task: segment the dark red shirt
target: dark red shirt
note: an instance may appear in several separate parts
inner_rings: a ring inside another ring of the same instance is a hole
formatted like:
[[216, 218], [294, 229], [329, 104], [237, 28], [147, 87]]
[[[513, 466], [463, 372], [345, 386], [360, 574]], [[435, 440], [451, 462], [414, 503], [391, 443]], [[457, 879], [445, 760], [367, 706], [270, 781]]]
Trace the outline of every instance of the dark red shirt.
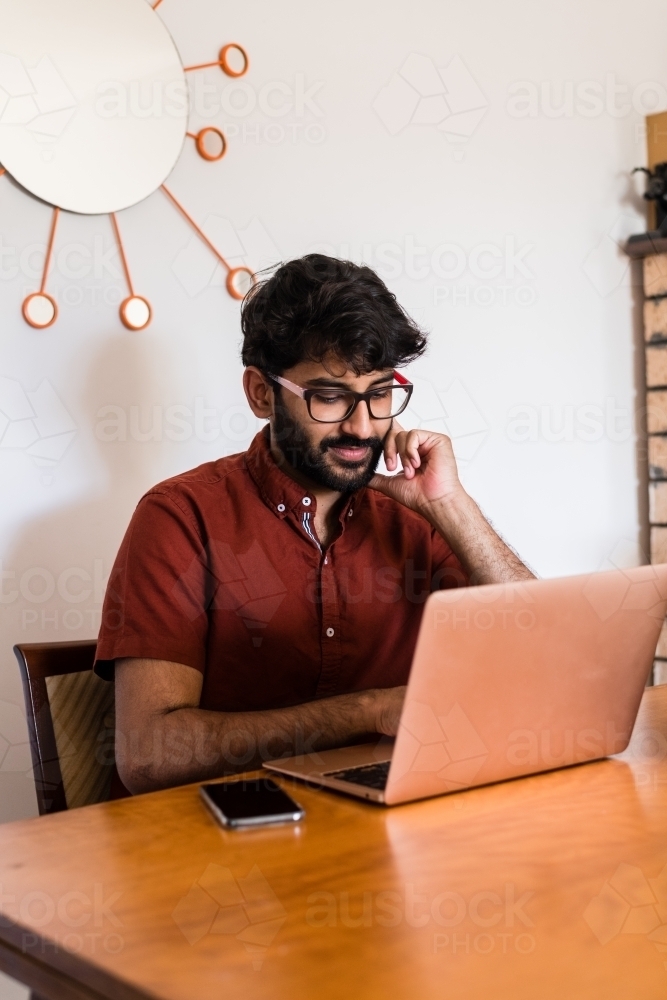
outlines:
[[140, 501], [120, 548], [107, 588], [95, 670], [110, 679], [115, 658], [153, 658], [185, 664], [203, 673], [201, 708], [224, 711], [260, 710], [291, 705], [344, 692], [399, 685], [407, 681], [424, 601], [432, 590], [467, 584], [460, 564], [445, 541], [420, 516], [368, 487], [349, 496], [340, 512], [338, 532], [326, 550], [322, 551], [313, 528], [317, 499], [280, 470], [271, 456], [266, 430], [256, 436], [248, 452], [210, 462], [152, 488]]

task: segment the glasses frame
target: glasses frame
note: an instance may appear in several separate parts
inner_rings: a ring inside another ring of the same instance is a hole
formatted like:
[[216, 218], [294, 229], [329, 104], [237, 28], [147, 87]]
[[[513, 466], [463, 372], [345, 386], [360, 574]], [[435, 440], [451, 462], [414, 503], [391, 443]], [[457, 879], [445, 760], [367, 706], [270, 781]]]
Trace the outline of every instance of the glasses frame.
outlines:
[[345, 415], [335, 420], [322, 420], [312, 415], [311, 408], [311, 401], [313, 396], [328, 390], [321, 388], [304, 388], [282, 377], [266, 372], [265, 375], [305, 401], [307, 406], [309, 416], [315, 422], [332, 424], [344, 422], [351, 416], [362, 401], [366, 403], [370, 420], [385, 420], [392, 419], [404, 412], [409, 403], [414, 387], [410, 381], [398, 372], [394, 371], [393, 375], [394, 381], [399, 385], [393, 385], [392, 388], [403, 388], [405, 392], [405, 402], [396, 414], [386, 417], [376, 417], [372, 414], [370, 406], [371, 400], [380, 387], [361, 393], [347, 389], [343, 391], [354, 398], [352, 405]]

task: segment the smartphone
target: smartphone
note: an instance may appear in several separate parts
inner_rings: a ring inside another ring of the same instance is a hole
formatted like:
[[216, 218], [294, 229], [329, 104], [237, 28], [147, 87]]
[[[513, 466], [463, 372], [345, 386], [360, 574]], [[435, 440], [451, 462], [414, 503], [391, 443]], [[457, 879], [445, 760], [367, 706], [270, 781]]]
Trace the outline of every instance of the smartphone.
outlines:
[[200, 794], [204, 802], [217, 820], [224, 826], [234, 828], [286, 822], [295, 822], [305, 817], [305, 810], [280, 788], [278, 784], [271, 779], [246, 780], [200, 785]]

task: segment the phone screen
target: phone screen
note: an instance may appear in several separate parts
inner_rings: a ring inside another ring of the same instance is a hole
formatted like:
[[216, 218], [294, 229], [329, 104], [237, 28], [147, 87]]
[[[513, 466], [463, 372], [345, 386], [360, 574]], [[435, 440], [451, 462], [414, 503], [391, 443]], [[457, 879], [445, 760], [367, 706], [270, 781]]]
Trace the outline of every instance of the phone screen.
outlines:
[[223, 825], [230, 826], [259, 825], [265, 823], [296, 821], [305, 816], [305, 811], [271, 779], [244, 780], [202, 785], [200, 790], [203, 800], [216, 817]]

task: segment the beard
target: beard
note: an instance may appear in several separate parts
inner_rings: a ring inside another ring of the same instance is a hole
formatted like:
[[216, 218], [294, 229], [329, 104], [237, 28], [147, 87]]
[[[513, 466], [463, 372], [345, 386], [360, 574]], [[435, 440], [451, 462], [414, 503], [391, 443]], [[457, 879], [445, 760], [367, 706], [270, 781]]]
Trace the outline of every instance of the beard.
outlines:
[[[383, 450], [384, 440], [377, 437], [361, 439], [349, 434], [332, 435], [324, 438], [316, 446], [312, 443], [303, 426], [293, 419], [282, 405], [277, 405], [272, 429], [275, 440], [285, 458], [292, 468], [316, 484], [336, 492], [345, 493], [353, 492], [367, 486], [375, 473]], [[347, 462], [327, 454], [331, 447], [368, 447], [371, 455], [358, 462]]]

